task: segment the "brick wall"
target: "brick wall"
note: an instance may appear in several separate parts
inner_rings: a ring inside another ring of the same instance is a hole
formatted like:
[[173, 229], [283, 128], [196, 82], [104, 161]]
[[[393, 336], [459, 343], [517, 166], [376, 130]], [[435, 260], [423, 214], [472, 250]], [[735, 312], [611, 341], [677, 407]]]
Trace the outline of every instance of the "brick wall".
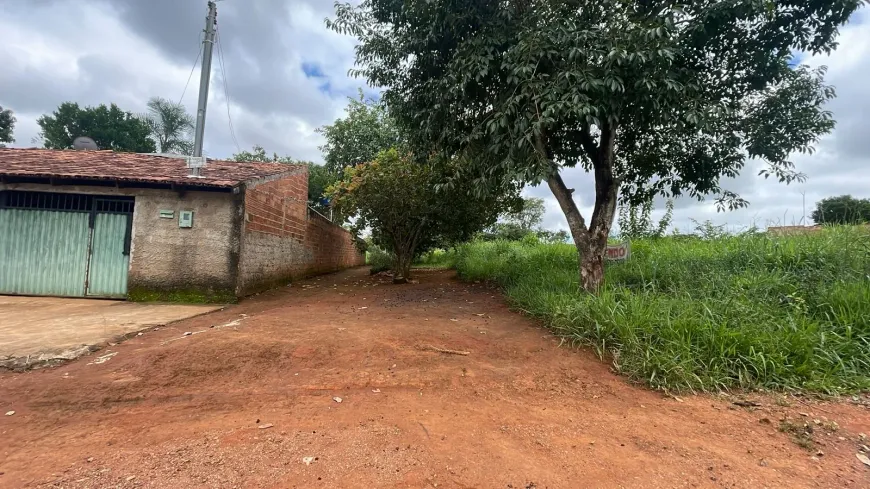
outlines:
[[238, 295], [245, 295], [286, 283], [294, 279], [364, 264], [364, 254], [357, 251], [351, 234], [313, 211], [309, 211], [307, 205], [307, 166], [298, 166], [298, 173], [248, 187], [245, 194], [245, 206], [239, 281], [237, 291]]

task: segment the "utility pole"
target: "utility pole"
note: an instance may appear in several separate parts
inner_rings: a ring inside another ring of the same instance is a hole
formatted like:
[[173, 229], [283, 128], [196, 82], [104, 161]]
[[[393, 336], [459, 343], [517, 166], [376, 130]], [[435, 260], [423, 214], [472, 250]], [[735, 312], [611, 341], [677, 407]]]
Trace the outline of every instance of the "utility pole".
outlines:
[[206, 114], [212, 59], [212, 55], [215, 39], [217, 10], [215, 1], [209, 1], [205, 32], [203, 43], [202, 65], [195, 134], [194, 149], [193, 156], [198, 157], [202, 156], [204, 129], [206, 118]]

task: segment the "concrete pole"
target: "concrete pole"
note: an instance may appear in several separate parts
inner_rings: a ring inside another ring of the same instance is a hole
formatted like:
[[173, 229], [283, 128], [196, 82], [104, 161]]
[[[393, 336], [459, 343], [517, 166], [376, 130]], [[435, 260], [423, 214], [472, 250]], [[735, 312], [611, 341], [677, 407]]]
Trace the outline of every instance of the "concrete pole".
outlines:
[[198, 157], [202, 156], [204, 132], [212, 59], [212, 55], [215, 39], [216, 15], [217, 17], [216, 5], [214, 1], [208, 1], [208, 13], [206, 24], [205, 35], [203, 41], [203, 46], [202, 65], [195, 134], [194, 149], [193, 156]]

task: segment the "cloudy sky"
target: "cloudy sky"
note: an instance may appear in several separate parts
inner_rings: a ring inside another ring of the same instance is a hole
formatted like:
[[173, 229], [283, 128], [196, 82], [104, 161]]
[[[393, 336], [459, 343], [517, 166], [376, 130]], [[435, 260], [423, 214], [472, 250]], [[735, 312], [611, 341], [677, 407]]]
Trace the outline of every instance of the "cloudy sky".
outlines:
[[[16, 112], [15, 146], [30, 147], [39, 130], [35, 119], [69, 100], [86, 106], [113, 102], [131, 112], [142, 112], [149, 97], [155, 96], [183, 102], [194, 114], [200, 73], [198, 66], [185, 93], [185, 86], [198, 53], [207, 0], [0, 0], [0, 29], [3, 46], [0, 53], [0, 105]], [[314, 129], [341, 116], [347, 97], [355, 95], [365, 82], [346, 76], [353, 62], [353, 39], [327, 31], [322, 20], [332, 14], [333, 0], [223, 0], [218, 3], [218, 20], [226, 77], [215, 52], [204, 151], [213, 158], [226, 158], [238, 150], [229, 130], [228, 106], [239, 148], [247, 149], [257, 143], [270, 151], [319, 162], [322, 139]], [[677, 200], [673, 224], [684, 232], [692, 228], [691, 219], [710, 220], [736, 230], [754, 223], [760, 226], [800, 223], [804, 198], [808, 215], [819, 198], [843, 193], [870, 198], [870, 124], [863, 121], [870, 113], [870, 10], [864, 8], [842, 31], [839, 49], [829, 57], [804, 59], [809, 65], [828, 65], [828, 81], [837, 87], [838, 97], [830, 106], [838, 122], [837, 130], [822, 141], [814, 155], [799, 155], [793, 159], [809, 178], [806, 183], [786, 186], [761, 179], [751, 167], [727, 186], [752, 202], [747, 210], [718, 214], [712, 203]], [[591, 214], [592, 179], [580, 170], [567, 170], [566, 177], [583, 209]], [[546, 227], [567, 229], [565, 220], [545, 185], [525, 191], [547, 200]]]

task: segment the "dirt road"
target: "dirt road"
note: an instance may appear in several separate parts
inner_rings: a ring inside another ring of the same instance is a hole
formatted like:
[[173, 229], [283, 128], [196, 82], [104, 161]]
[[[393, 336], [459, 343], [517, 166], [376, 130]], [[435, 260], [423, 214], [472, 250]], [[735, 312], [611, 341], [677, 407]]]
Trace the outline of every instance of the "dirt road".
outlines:
[[[870, 433], [870, 409], [844, 403], [807, 404], [762, 398], [760, 408], [734, 407], [732, 398], [701, 396], [670, 397], [628, 384], [588, 351], [565, 348], [535, 322], [510, 311], [496, 290], [455, 281], [450, 272], [422, 272], [419, 284], [393, 286], [359, 268], [272, 291], [225, 310], [162, 328], [63, 366], [20, 374], [0, 373], [0, 487], [85, 487], [514, 488], [633, 488], [722, 487], [733, 488], [870, 487], [870, 470], [856, 458], [860, 432]], [[800, 448], [777, 428], [784, 417], [815, 425], [813, 451]], [[469, 355], [441, 353], [435, 349], [462, 351]]]

